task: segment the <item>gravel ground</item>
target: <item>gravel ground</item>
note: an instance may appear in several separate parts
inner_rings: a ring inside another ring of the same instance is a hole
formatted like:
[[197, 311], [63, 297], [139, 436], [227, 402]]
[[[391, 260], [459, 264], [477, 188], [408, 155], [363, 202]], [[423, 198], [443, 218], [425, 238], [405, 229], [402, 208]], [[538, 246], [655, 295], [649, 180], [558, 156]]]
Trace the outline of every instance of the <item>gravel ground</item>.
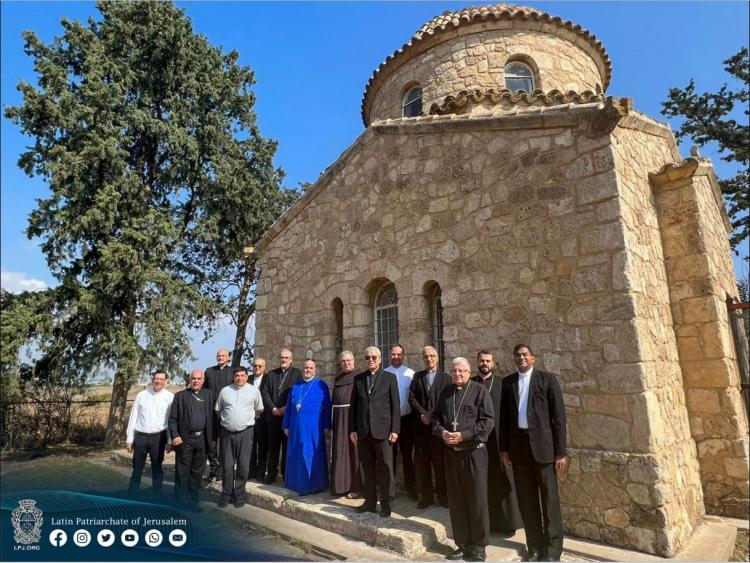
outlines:
[[750, 541], [750, 536], [748, 530], [740, 528], [738, 530], [735, 548], [730, 561], [750, 561], [749, 549]]

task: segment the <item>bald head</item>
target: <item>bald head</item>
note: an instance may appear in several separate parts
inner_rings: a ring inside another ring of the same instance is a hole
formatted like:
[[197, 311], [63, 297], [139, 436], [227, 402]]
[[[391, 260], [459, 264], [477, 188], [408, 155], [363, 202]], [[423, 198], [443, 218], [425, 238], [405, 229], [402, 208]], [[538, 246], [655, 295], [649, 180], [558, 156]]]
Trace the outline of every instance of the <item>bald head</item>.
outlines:
[[190, 375], [190, 387], [193, 391], [197, 392], [201, 390], [204, 384], [204, 374], [202, 370], [198, 369], [194, 369]]

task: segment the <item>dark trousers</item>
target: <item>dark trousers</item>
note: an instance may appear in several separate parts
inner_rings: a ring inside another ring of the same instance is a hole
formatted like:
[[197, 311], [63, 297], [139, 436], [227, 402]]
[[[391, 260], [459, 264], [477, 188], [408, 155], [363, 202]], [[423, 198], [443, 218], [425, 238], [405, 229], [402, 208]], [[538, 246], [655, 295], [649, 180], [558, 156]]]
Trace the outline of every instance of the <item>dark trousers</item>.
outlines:
[[[221, 463], [221, 459], [219, 451], [221, 441], [219, 436], [215, 436], [207, 450], [207, 457], [209, 464], [209, 477], [216, 477], [222, 475]], [[214, 414], [214, 429], [220, 429], [219, 417]]]
[[562, 553], [564, 538], [557, 481], [553, 463], [538, 464], [534, 459], [527, 432], [521, 431], [521, 446], [519, 450], [512, 452], [513, 471], [518, 502], [529, 547], [542, 551], [546, 550], [547, 554], [558, 559]]
[[221, 500], [237, 502], [245, 501], [245, 490], [249, 469], [250, 454], [253, 440], [253, 427], [251, 426], [241, 431], [233, 432], [224, 428], [220, 429], [221, 441], [221, 462], [223, 470]]
[[279, 457], [281, 457], [281, 465], [280, 470], [282, 477], [285, 473], [287, 448], [287, 438], [282, 429], [283, 417], [279, 416], [274, 416], [272, 420], [266, 419], [267, 440], [268, 448], [268, 477], [275, 479], [279, 471]]
[[398, 453], [400, 450], [404, 479], [404, 486], [408, 492], [416, 489], [415, 474], [415, 467], [413, 459], [413, 451], [414, 447], [413, 438], [413, 412], [401, 417], [401, 431], [396, 442], [393, 445], [393, 457], [394, 475], [395, 475]]
[[[441, 500], [445, 500], [447, 496], [444, 463], [444, 447], [441, 439], [428, 431], [429, 427], [425, 425], [425, 431], [414, 431], [415, 467], [420, 486], [420, 490], [423, 501], [432, 502], [434, 493]], [[433, 468], [435, 476], [435, 484], [433, 487]]]
[[377, 440], [370, 436], [358, 440], [357, 448], [363, 474], [363, 494], [366, 504], [374, 506], [377, 502], [377, 493], [376, 484], [379, 489], [381, 504], [389, 505], [394, 496], [395, 486], [393, 475], [393, 451], [391, 443], [387, 440]]
[[176, 461], [175, 466], [176, 481], [175, 494], [178, 502], [193, 506], [198, 505], [201, 479], [205, 468], [207, 449], [206, 441], [207, 437], [205, 433], [198, 436], [191, 435], [186, 433], [182, 438], [182, 443], [175, 448]]
[[129, 496], [135, 496], [140, 487], [141, 478], [144, 470], [147, 456], [149, 457], [151, 465], [152, 479], [152, 488], [154, 493], [158, 496], [162, 496], [162, 484], [163, 478], [162, 467], [167, 439], [167, 435], [166, 430], [159, 433], [153, 434], [147, 434], [136, 431], [134, 436], [133, 447], [133, 470], [131, 475], [128, 493]]
[[262, 416], [255, 420], [254, 434], [250, 460], [250, 478], [254, 478], [263, 479], [266, 470], [268, 459], [268, 444], [267, 425], [264, 417]]
[[486, 446], [469, 451], [457, 452], [445, 446], [445, 472], [450, 516], [454, 542], [462, 549], [487, 546], [489, 539], [489, 515], [487, 501], [487, 480], [488, 458]]

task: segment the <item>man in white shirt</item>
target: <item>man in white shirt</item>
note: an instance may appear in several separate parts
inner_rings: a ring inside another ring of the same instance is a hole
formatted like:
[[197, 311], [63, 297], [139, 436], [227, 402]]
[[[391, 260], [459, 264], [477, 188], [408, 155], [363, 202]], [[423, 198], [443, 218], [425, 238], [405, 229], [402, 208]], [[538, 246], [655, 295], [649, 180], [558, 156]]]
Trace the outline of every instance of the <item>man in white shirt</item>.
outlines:
[[401, 420], [399, 440], [393, 446], [393, 458], [394, 478], [396, 472], [398, 452], [400, 448], [403, 469], [404, 485], [410, 499], [415, 501], [420, 500], [416, 490], [415, 470], [413, 458], [413, 424], [411, 407], [409, 403], [409, 391], [415, 371], [404, 365], [405, 351], [402, 345], [396, 344], [390, 348], [390, 366], [384, 369], [396, 375], [399, 393]]
[[163, 477], [162, 466], [167, 439], [167, 429], [171, 405], [174, 397], [173, 393], [165, 388], [168, 376], [164, 370], [157, 370], [152, 377], [152, 387], [138, 393], [132, 407], [127, 428], [126, 448], [128, 452], [133, 454], [133, 470], [128, 491], [128, 496], [135, 497], [139, 489], [147, 455], [150, 459], [152, 470], [152, 488], [155, 495], [161, 498]]

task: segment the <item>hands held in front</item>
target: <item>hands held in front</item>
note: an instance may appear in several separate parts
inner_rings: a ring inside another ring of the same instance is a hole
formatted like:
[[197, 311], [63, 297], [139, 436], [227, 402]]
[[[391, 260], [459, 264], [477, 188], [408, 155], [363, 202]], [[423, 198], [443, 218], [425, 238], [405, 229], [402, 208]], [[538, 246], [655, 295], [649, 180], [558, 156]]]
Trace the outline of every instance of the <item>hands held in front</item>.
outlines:
[[284, 429], [284, 433], [288, 438], [289, 434], [289, 429]]
[[392, 444], [396, 442], [398, 438], [398, 434], [394, 433], [390, 433], [388, 441]]
[[442, 438], [446, 445], [455, 445], [459, 444], [462, 440], [461, 433], [459, 432], [450, 432], [445, 429], [442, 433]]
[[171, 445], [174, 447], [180, 446], [183, 442], [182, 438], [180, 437], [176, 437], [172, 440]]
[[350, 441], [354, 444], [356, 445], [358, 442], [358, 437], [356, 432], [351, 432], [349, 436], [350, 436]]
[[428, 425], [430, 424], [430, 420], [428, 416], [424, 414], [423, 414], [419, 416], [421, 421], [424, 425]]

